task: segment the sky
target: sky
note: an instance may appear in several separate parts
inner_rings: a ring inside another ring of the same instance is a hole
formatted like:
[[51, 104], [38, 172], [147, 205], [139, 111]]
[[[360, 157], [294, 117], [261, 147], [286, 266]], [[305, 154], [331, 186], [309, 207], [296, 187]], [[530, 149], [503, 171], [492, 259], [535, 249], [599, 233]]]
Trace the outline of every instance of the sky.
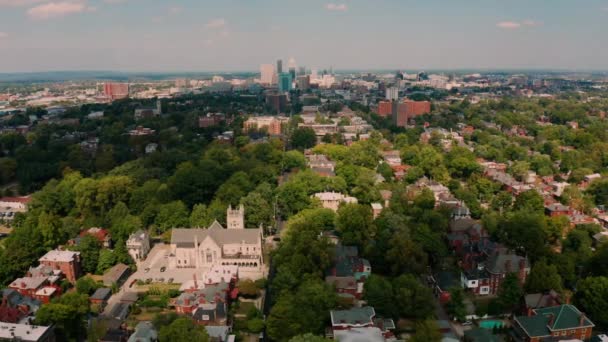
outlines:
[[268, 0], [0, 0], [0, 72], [24, 72], [88, 70], [167, 72], [186, 71], [254, 71], [262, 64], [293, 57], [298, 65], [310, 68], [359, 69], [429, 70], [434, 69], [539, 69], [608, 70], [608, 0]]

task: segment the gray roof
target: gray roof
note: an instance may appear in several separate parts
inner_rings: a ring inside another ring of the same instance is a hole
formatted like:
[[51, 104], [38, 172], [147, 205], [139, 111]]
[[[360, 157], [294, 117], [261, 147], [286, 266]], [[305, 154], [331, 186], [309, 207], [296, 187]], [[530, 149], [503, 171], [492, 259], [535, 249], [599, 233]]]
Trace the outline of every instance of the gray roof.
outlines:
[[[524, 261], [523, 262], [524, 269], [529, 269], [530, 265], [528, 259], [524, 257], [519, 256], [511, 252], [505, 251], [501, 249], [497, 249], [497, 251], [491, 254], [488, 259], [486, 268], [490, 273], [497, 274], [507, 273], [511, 272], [515, 273], [520, 271], [520, 262]], [[509, 265], [510, 270], [507, 270], [507, 265]]]
[[151, 322], [145, 321], [137, 324], [135, 332], [129, 337], [128, 342], [153, 342], [157, 340], [158, 336], [157, 332]]
[[220, 246], [227, 244], [238, 243], [244, 242], [248, 244], [258, 244], [261, 240], [261, 231], [259, 228], [237, 229], [225, 229], [216, 221], [207, 229], [200, 229], [194, 228], [192, 229], [176, 228], [172, 230], [171, 244], [175, 244], [181, 247], [195, 246], [194, 245], [195, 236], [199, 244], [208, 236], [211, 238]]
[[112, 292], [110, 288], [100, 288], [95, 291], [95, 293], [89, 298], [92, 300], [106, 300], [111, 296]]
[[355, 325], [369, 324], [373, 323], [373, 318], [375, 315], [375, 311], [373, 307], [365, 306], [367, 307], [356, 308], [352, 308], [349, 310], [333, 310], [330, 312], [332, 323], [332, 325], [344, 324]]

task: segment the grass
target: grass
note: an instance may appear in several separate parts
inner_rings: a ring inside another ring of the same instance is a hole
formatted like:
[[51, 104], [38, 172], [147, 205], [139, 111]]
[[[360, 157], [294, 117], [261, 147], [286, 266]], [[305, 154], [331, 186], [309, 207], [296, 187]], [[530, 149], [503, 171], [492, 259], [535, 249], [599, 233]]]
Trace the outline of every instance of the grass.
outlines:
[[247, 315], [252, 308], [256, 308], [255, 307], [254, 303], [250, 302], [239, 302], [239, 307], [235, 314], [238, 314]]
[[179, 290], [181, 284], [173, 283], [174, 284], [158, 283], [150, 283], [152, 284], [138, 285], [133, 285], [136, 286], [138, 290], [147, 291], [151, 289], [157, 289], [161, 291], [161, 292], [165, 292], [169, 290]]

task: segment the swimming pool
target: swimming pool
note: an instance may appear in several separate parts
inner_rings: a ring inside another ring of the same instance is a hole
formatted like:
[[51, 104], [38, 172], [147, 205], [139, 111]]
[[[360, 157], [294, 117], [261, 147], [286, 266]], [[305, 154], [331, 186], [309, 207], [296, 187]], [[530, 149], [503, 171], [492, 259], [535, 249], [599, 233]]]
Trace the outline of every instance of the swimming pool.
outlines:
[[501, 328], [504, 324], [501, 320], [487, 320], [479, 322], [479, 326], [482, 328], [489, 329], [497, 328]]

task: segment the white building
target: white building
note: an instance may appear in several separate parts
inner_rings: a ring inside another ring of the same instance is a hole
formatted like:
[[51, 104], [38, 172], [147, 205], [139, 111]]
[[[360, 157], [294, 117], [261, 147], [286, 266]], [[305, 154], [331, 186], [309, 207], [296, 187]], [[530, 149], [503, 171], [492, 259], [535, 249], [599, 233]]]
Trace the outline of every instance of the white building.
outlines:
[[239, 266], [239, 277], [256, 280], [263, 277], [266, 272], [263, 257], [262, 234], [262, 228], [251, 228], [245, 229], [244, 222], [244, 209], [242, 205], [237, 209], [227, 208], [227, 229], [216, 221], [206, 229], [172, 229], [171, 250], [169, 261], [169, 268], [173, 269], [190, 268], [205, 272], [210, 270], [215, 266]]
[[388, 87], [386, 90], [386, 94], [385, 98], [390, 101], [394, 101], [398, 100], [399, 95], [399, 91], [397, 87]]
[[317, 193], [312, 196], [320, 200], [323, 208], [330, 209], [334, 211], [337, 211], [339, 207], [342, 203], [359, 203], [355, 197], [351, 197], [335, 192], [325, 192], [321, 193]]
[[150, 241], [149, 236], [147, 232], [143, 230], [138, 230], [138, 231], [130, 235], [126, 243], [126, 247], [130, 256], [136, 261], [145, 259], [150, 250]]
[[263, 84], [269, 85], [273, 84], [273, 83], [275, 72], [274, 66], [271, 64], [262, 64], [260, 67], [260, 71], [261, 75], [260, 82]]

